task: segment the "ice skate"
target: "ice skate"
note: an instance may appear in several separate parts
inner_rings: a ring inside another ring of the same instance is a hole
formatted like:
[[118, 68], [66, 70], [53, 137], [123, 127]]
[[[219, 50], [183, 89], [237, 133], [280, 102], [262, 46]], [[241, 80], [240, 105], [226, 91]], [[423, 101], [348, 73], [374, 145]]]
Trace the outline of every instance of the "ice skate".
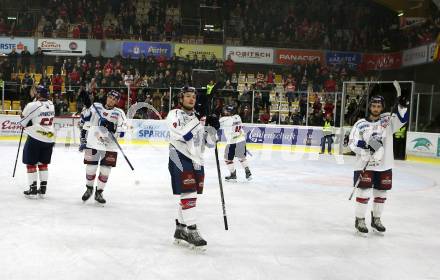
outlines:
[[207, 242], [203, 239], [197, 229], [196, 225], [192, 225], [187, 228], [188, 229], [188, 233], [187, 237], [188, 237], [187, 241], [191, 246], [192, 249], [200, 251], [205, 251], [206, 249]]
[[380, 217], [374, 217], [372, 211], [371, 214], [371, 226], [374, 232], [380, 234], [378, 235], [383, 235], [385, 233], [386, 229], [381, 222], [381, 221]]
[[252, 180], [252, 175], [248, 166], [247, 168], [246, 166], [245, 171], [246, 175], [246, 179], [249, 181]]
[[225, 177], [225, 180], [229, 182], [236, 182], [237, 178], [236, 173], [236, 171], [232, 171], [230, 175]]
[[82, 197], [82, 201], [85, 202], [90, 198], [93, 193], [93, 187], [86, 186], [87, 188], [86, 192], [84, 193]]
[[35, 183], [31, 185], [30, 184], [29, 190], [27, 190], [23, 192], [26, 198], [33, 199], [37, 198], [38, 192], [36, 184]]
[[366, 237], [368, 233], [369, 232], [365, 222], [365, 218], [360, 218], [356, 217], [355, 223], [355, 227], [357, 231], [357, 235], [358, 234], [361, 236]]
[[106, 203], [106, 201], [103, 196], [102, 194], [103, 190], [100, 190], [96, 189], [95, 192], [95, 201], [102, 205]]
[[174, 235], [174, 239], [175, 239], [174, 243], [177, 245], [184, 245], [188, 244], [188, 238], [187, 229], [186, 225], [182, 224], [179, 223], [177, 219], [176, 220], [176, 229]]
[[47, 182], [41, 182], [40, 185], [40, 187], [37, 192], [38, 192], [39, 199], [40, 198], [45, 198], [47, 186]]

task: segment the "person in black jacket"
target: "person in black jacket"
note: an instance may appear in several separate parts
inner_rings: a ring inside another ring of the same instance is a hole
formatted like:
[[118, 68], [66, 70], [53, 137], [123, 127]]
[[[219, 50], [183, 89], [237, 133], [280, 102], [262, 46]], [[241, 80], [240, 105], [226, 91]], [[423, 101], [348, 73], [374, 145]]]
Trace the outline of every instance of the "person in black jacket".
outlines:
[[43, 74], [44, 57], [44, 53], [42, 51], [40, 47], [38, 47], [37, 52], [34, 53], [35, 65], [35, 69], [36, 73]]
[[31, 58], [31, 54], [27, 48], [27, 46], [24, 46], [24, 50], [21, 53], [21, 68], [22, 72], [30, 72], [30, 66]]

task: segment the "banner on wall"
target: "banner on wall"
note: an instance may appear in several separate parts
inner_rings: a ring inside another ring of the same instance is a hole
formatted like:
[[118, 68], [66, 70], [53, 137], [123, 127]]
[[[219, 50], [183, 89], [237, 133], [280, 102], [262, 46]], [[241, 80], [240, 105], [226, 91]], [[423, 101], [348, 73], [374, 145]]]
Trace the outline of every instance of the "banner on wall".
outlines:
[[213, 54], [215, 55], [217, 59], [223, 59], [223, 46], [221, 45], [208, 45], [188, 44], [184, 44], [178, 43], [174, 45], [174, 51], [178, 57], [186, 57], [186, 55], [189, 55], [192, 59], [193, 55], [197, 55], [199, 59], [200, 59], [202, 55], [205, 55], [207, 59], [210, 59]]
[[145, 42], [122, 42], [121, 47], [121, 55], [125, 58], [129, 56], [132, 58], [139, 59], [142, 55], [147, 56], [151, 54], [156, 57], [162, 55], [168, 58], [172, 57], [172, 48], [171, 44], [167, 43]]
[[131, 135], [132, 139], [144, 140], [155, 141], [168, 141], [170, 136], [169, 130], [167, 124], [165, 120], [151, 120], [132, 119], [130, 122], [132, 129]]
[[326, 55], [326, 61], [327, 65], [338, 65], [343, 63], [347, 63], [349, 67], [349, 68], [356, 69], [361, 62], [362, 60], [362, 55], [361, 53], [351, 52], [327, 52]]
[[226, 46], [226, 58], [230, 55], [232, 60], [238, 63], [262, 64], [273, 64], [274, 60], [274, 50], [269, 48], [264, 48], [244, 47], [240, 47]]
[[402, 63], [402, 53], [400, 52], [397, 52], [393, 53], [371, 54], [364, 54], [363, 57], [363, 64], [365, 65], [365, 69], [368, 70], [382, 70], [397, 69], [401, 67]]
[[436, 53], [437, 45], [436, 43], [432, 43], [428, 45], [428, 62], [432, 62], [435, 61], [435, 57]]
[[13, 48], [15, 48], [17, 53], [21, 53], [24, 49], [25, 45], [31, 54], [34, 53], [35, 47], [35, 40], [30, 38], [26, 38], [16, 37], [13, 38], [9, 37], [0, 37], [0, 54], [7, 54], [11, 52]]
[[276, 50], [276, 56], [275, 63], [287, 65], [295, 63], [303, 63], [307, 62], [318, 61], [322, 63], [324, 62], [324, 53], [320, 51], [308, 50], [301, 50], [283, 49], [280, 49]]
[[408, 155], [412, 155], [416, 156], [440, 158], [440, 134], [436, 133], [407, 132], [407, 140], [406, 151]]
[[402, 66], [408, 66], [420, 64], [425, 63], [428, 61], [428, 45], [423, 45], [425, 46], [422, 46], [402, 51]]
[[86, 40], [78, 40], [58, 39], [46, 38], [44, 39], [38, 39], [38, 43], [37, 46], [41, 48], [44, 54], [48, 55], [79, 56], [84, 56], [86, 53]]

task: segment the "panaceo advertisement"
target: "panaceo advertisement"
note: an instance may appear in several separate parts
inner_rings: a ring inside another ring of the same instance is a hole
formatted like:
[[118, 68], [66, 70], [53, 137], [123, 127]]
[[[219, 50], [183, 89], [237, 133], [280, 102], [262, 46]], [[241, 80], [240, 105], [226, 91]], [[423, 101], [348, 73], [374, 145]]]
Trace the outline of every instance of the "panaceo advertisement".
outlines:
[[317, 61], [321, 63], [324, 63], [324, 53], [320, 51], [310, 50], [303, 50], [283, 49], [277, 49], [275, 53], [276, 53], [275, 58], [276, 56], [275, 63], [278, 64], [288, 65], [296, 63], [301, 63]]

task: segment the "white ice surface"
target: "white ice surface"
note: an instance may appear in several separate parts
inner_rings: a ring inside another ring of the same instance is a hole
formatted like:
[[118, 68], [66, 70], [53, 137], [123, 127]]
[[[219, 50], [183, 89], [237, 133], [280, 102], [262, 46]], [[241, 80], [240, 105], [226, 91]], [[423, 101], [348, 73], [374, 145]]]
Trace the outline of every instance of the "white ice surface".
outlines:
[[[109, 203], [104, 207], [98, 207], [92, 202], [83, 205], [80, 198], [85, 189], [85, 179], [82, 155], [73, 148], [67, 149], [62, 144], [55, 148], [51, 165], [47, 198], [43, 200], [27, 200], [22, 193], [26, 185], [25, 166], [19, 162], [16, 178], [11, 178], [16, 146], [11, 144], [1, 144], [0, 193], [0, 279], [264, 279], [440, 279], [440, 217], [439, 166], [398, 162], [394, 171], [394, 187], [389, 196], [383, 217], [387, 232], [385, 236], [370, 234], [367, 239], [354, 235], [354, 216], [353, 203], [347, 200], [352, 182], [351, 157], [341, 158], [275, 151], [254, 151], [249, 163], [255, 179], [246, 183], [243, 170], [238, 167], [239, 183], [224, 183], [226, 206], [230, 230], [224, 231], [213, 149], [207, 151], [205, 192], [198, 200], [198, 223], [202, 235], [208, 242], [208, 250], [203, 254], [173, 245], [174, 220], [176, 212], [176, 200], [171, 196], [170, 180], [167, 168], [168, 152], [167, 147], [124, 147], [135, 168], [135, 172], [130, 171], [122, 156], [118, 157], [118, 166], [112, 170], [104, 195]], [[222, 162], [222, 173], [226, 176], [226, 168]]]

